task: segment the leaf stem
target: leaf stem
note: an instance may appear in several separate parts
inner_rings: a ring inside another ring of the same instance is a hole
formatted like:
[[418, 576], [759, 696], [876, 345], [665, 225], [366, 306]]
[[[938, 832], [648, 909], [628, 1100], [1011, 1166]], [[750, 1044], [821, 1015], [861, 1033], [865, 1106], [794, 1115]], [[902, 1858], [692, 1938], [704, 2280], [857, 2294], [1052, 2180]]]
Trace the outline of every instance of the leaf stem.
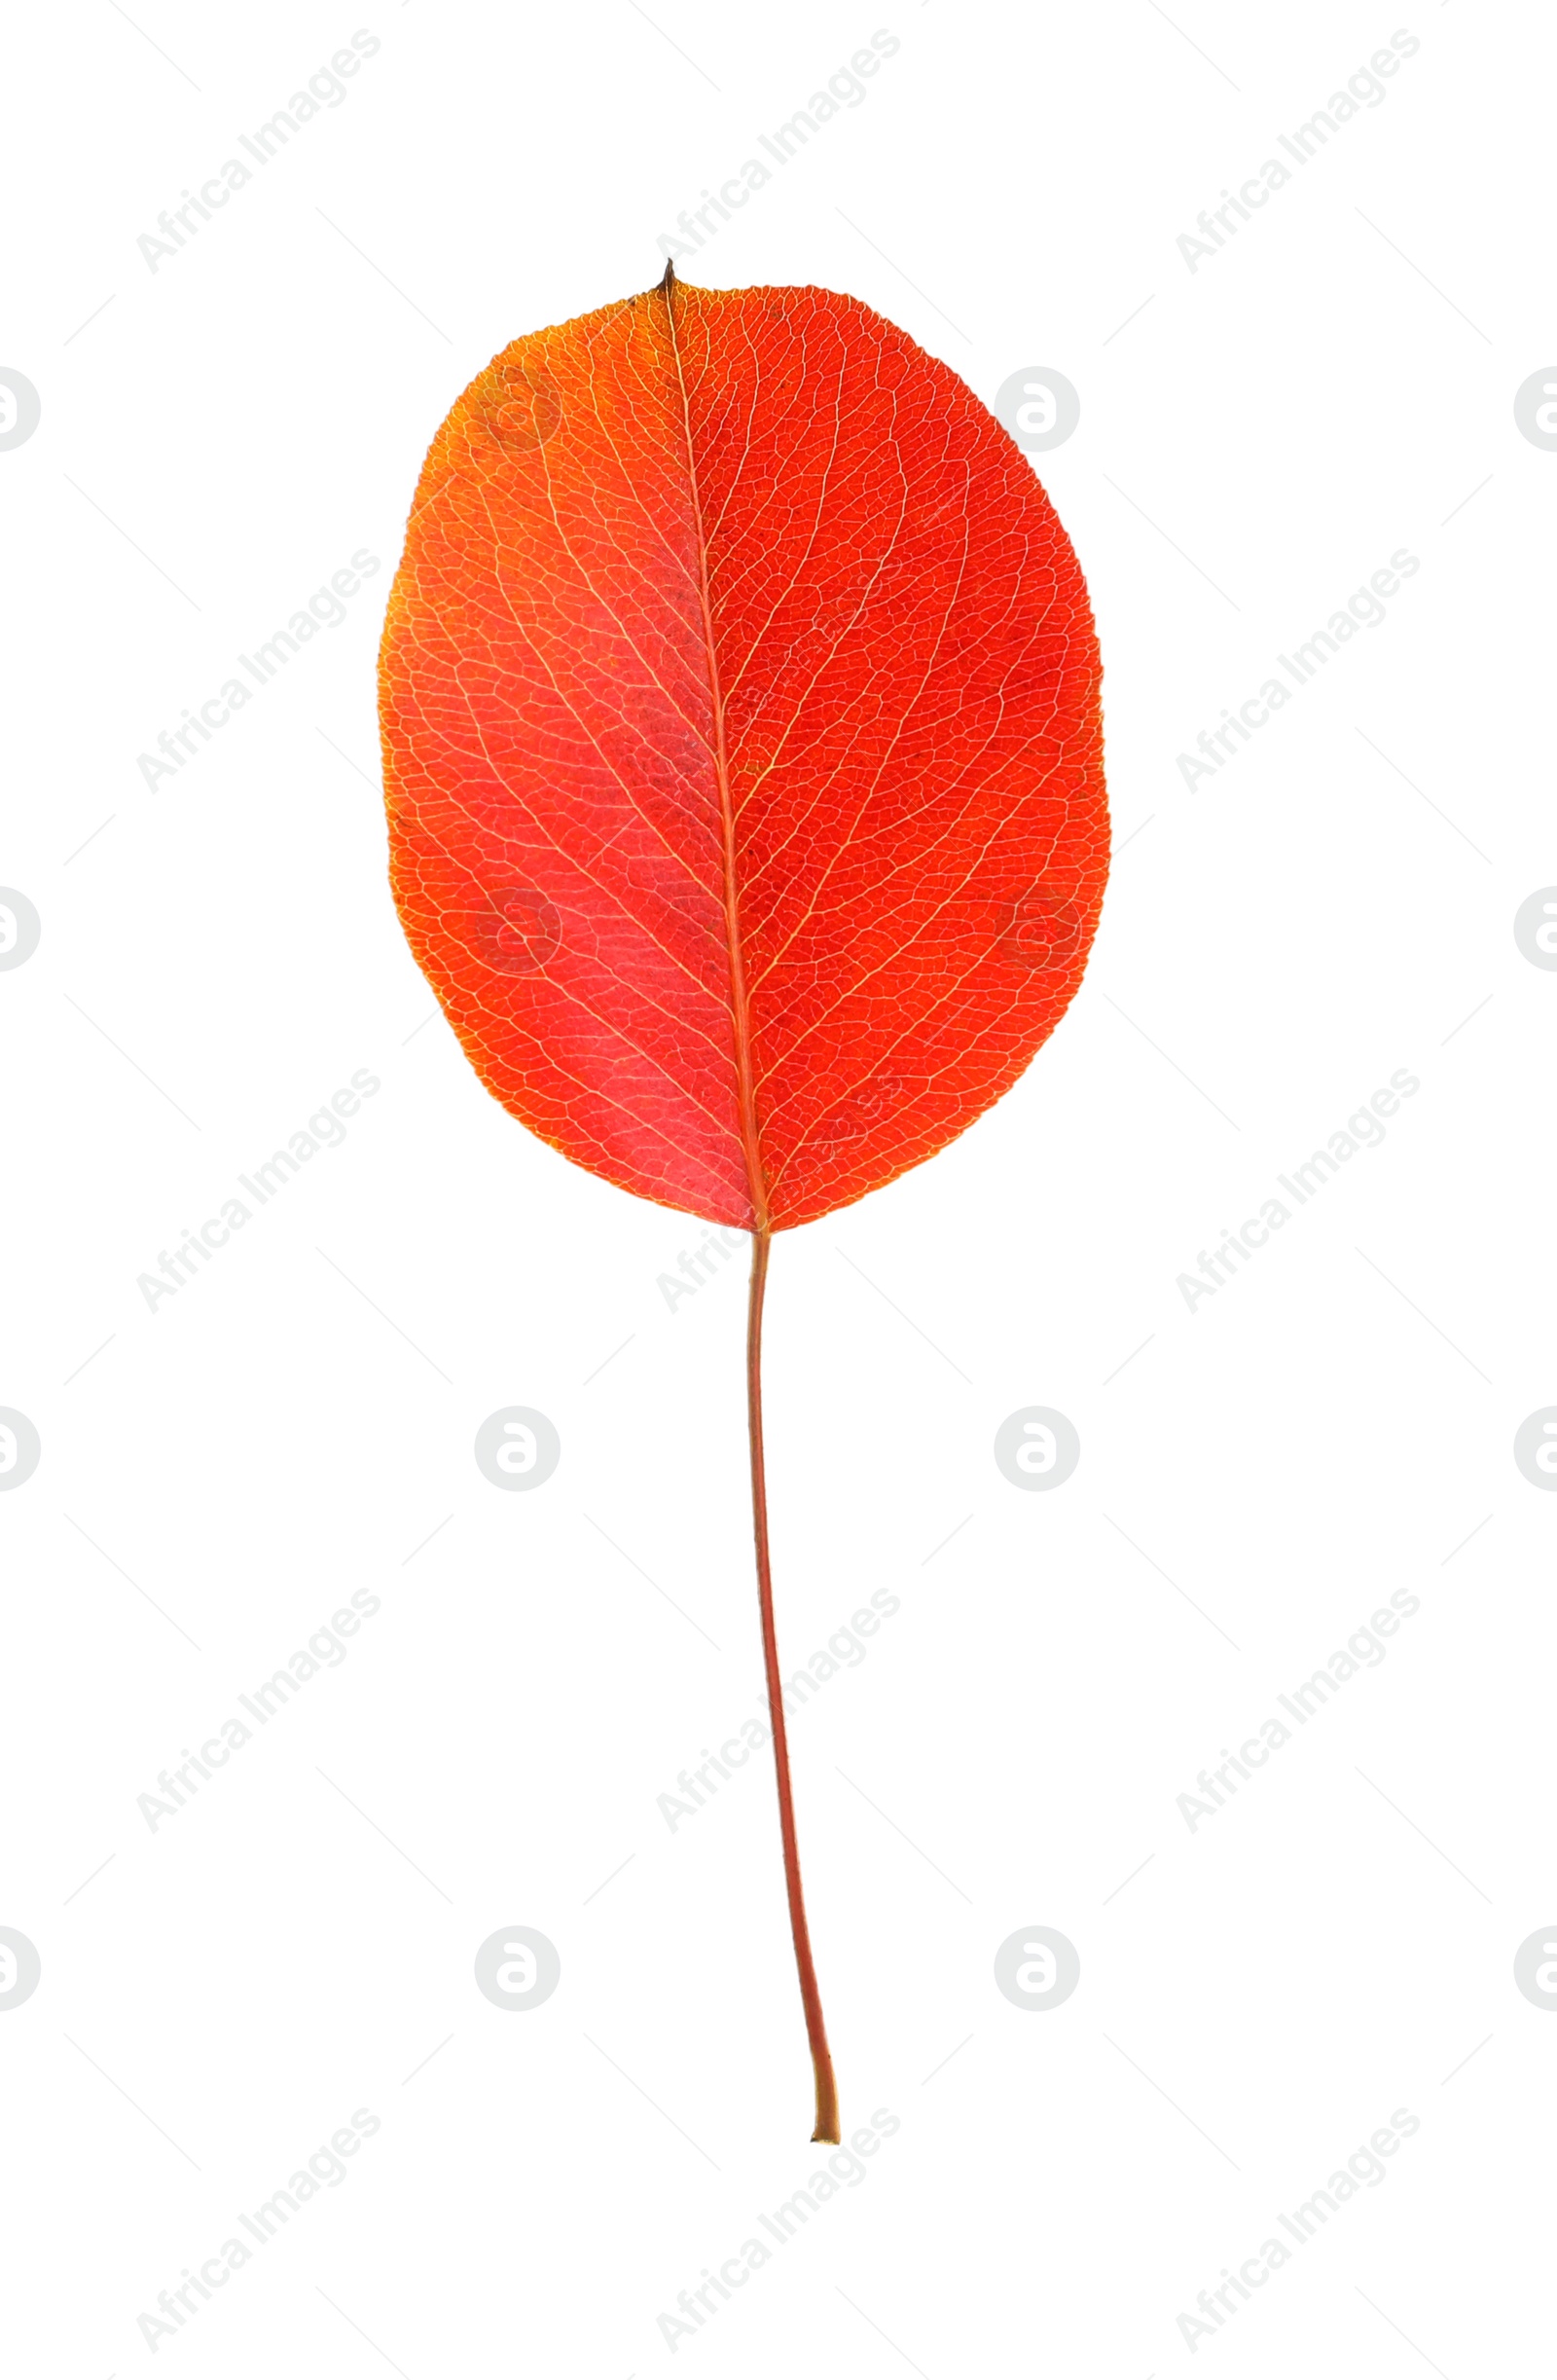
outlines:
[[840, 2139], [837, 2095], [804, 1908], [773, 1602], [766, 1501], [760, 1367], [762, 1315], [771, 1241], [767, 1186], [758, 1117], [739, 892], [736, 806], [731, 780], [709, 575], [708, 540], [702, 508], [690, 409], [672, 298], [678, 285], [670, 262], [658, 292], [664, 299], [670, 348], [679, 392], [698, 561], [700, 602], [706, 653], [713, 737], [712, 755], [718, 794], [738, 1116], [752, 1216], [753, 1254], [748, 1311], [747, 1359], [748, 1416], [755, 1545], [764, 1656], [791, 1929], [815, 2080], [816, 2123], [812, 2139], [836, 2143]]
[[815, 2081], [815, 2124], [812, 2140], [835, 2143], [840, 2140], [837, 2092], [807, 1924], [794, 1816], [786, 1731], [774, 1611], [767, 1515], [761, 1388], [761, 1332], [771, 1239], [770, 1228], [754, 1230], [748, 1311], [747, 1353], [748, 1420], [755, 1547], [764, 1659], [776, 1769], [786, 1889], [798, 1975]]

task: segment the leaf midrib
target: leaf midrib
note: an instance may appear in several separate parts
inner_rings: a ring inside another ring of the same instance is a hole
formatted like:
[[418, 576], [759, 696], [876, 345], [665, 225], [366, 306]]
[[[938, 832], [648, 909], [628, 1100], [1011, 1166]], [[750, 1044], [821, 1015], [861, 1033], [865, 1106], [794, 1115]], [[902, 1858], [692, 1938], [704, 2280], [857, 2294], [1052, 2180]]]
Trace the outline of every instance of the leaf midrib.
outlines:
[[713, 724], [713, 761], [719, 808], [726, 939], [731, 980], [730, 1001], [736, 1056], [738, 1119], [755, 1232], [765, 1235], [770, 1227], [768, 1190], [756, 1104], [749, 1006], [741, 931], [735, 819], [726, 743], [724, 700], [712, 620], [708, 576], [708, 550], [699, 487], [687, 391], [676, 332], [673, 267], [668, 264], [666, 276], [654, 294], [663, 298], [680, 401], [698, 569], [698, 586]]

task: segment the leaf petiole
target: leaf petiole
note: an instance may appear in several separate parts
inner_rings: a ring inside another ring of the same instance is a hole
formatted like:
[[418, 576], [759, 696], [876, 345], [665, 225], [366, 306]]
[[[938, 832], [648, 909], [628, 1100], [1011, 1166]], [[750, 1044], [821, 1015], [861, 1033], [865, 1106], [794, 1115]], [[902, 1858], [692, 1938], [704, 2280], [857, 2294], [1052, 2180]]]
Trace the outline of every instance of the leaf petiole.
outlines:
[[772, 1232], [764, 1227], [754, 1231], [747, 1330], [747, 1393], [754, 1535], [764, 1660], [776, 1769], [786, 1889], [797, 1968], [815, 2080], [815, 2126], [811, 2139], [836, 2144], [840, 2138], [837, 2091], [807, 1924], [794, 1814], [781, 1680], [777, 1646], [767, 1515], [761, 1388], [761, 1345], [763, 1313]]

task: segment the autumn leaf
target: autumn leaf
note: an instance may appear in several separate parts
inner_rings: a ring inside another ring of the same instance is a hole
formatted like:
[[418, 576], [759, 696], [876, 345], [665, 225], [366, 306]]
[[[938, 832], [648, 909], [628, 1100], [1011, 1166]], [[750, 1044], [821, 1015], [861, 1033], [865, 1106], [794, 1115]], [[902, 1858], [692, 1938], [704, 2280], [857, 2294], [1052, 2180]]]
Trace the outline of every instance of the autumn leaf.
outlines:
[[386, 618], [379, 677], [393, 892], [407, 937], [479, 1077], [508, 1110], [563, 1155], [628, 1190], [754, 1235], [747, 1382], [759, 1593], [790, 1913], [817, 2087], [816, 2139], [838, 2139], [837, 2105], [801, 1891], [772, 1600], [761, 1434], [760, 1326], [772, 1235], [855, 1200], [944, 1148], [1018, 1080], [1080, 982], [1108, 864], [1097, 646], [1081, 568], [1026, 458], [959, 378], [868, 307], [816, 287], [696, 290], [668, 274], [658, 289], [514, 342], [468, 386], [438, 431], [421, 474]]

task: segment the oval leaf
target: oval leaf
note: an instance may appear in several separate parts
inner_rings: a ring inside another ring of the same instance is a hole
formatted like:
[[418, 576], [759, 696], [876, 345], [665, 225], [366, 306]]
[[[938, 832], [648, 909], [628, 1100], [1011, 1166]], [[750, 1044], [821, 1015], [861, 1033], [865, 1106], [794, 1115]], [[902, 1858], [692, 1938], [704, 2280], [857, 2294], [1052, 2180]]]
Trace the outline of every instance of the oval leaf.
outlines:
[[1024, 455], [957, 376], [869, 308], [816, 287], [695, 290], [668, 276], [660, 289], [515, 342], [469, 385], [438, 432], [422, 473], [384, 629], [380, 682], [394, 894], [408, 937], [481, 1079], [511, 1112], [565, 1156], [630, 1190], [727, 1226], [780, 1229], [849, 1203], [934, 1153], [1013, 1084], [1070, 1002], [1095, 930], [1108, 861], [1097, 648], [1082, 572]]

